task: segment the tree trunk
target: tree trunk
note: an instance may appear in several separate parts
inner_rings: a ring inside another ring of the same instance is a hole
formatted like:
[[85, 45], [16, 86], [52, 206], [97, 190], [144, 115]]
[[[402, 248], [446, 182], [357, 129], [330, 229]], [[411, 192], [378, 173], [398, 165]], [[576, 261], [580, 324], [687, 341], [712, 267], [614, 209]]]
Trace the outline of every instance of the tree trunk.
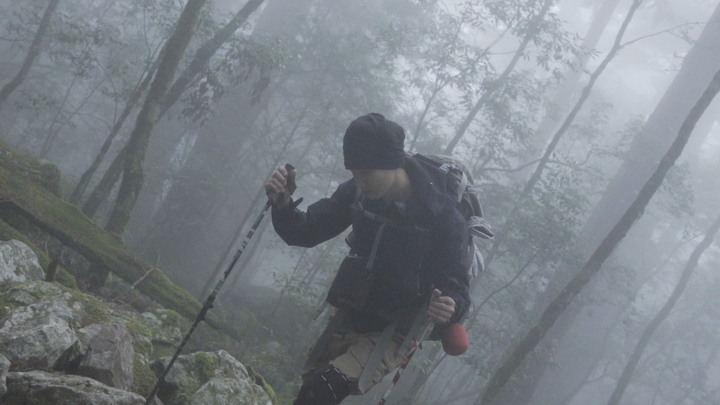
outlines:
[[[720, 66], [720, 6], [718, 6], [694, 46], [687, 54], [680, 70], [640, 132], [633, 141], [621, 168], [611, 181], [602, 197], [594, 209], [577, 242], [578, 249], [587, 249], [591, 252], [627, 208], [641, 186], [652, 173], [652, 165], [660, 160], [663, 148], [667, 149], [672, 141], [673, 132], [676, 134], [689, 110], [700, 96]], [[577, 378], [585, 374], [585, 369], [593, 366], [594, 355], [590, 352], [600, 345], [600, 331], [615, 323], [617, 318], [626, 310], [627, 296], [613, 301], [599, 300], [583, 310], [568, 312], [549, 333], [558, 343], [555, 359], [561, 366], [555, 369], [546, 369], [534, 395], [532, 403], [557, 403], [558, 399], [564, 396], [565, 387], [576, 386]], [[535, 313], [541, 313], [569, 278], [573, 278], [574, 269], [560, 266], [554, 275], [546, 292], [537, 300]], [[586, 292], [596, 291], [600, 296], [611, 288], [601, 277]]]
[[649, 177], [663, 153], [671, 143], [692, 105], [688, 100], [696, 100], [703, 92], [715, 73], [720, 67], [720, 6], [718, 6], [708, 21], [700, 37], [684, 59], [680, 70], [647, 121], [641, 133], [634, 138], [627, 156], [632, 156], [632, 159], [626, 159], [611, 181], [584, 227], [583, 233], [588, 248], [593, 249], [599, 242], [601, 237], [606, 234], [613, 222], [608, 220], [618, 218], [631, 203], [640, 187]]
[[170, 88], [163, 104], [161, 116], [163, 115], [174, 105], [189, 86], [193, 79], [198, 76], [207, 65], [210, 59], [219, 49], [223, 44], [227, 42], [238, 29], [246, 22], [249, 17], [265, 0], [249, 0], [228, 23], [215, 33], [213, 37], [198, 48], [193, 59], [190, 63], [182, 72]]
[[591, 76], [590, 80], [583, 90], [580, 98], [577, 102], [551, 140], [537, 166], [524, 188], [519, 200], [524, 200], [530, 193], [539, 180], [542, 173], [557, 145], [564, 134], [569, 128], [590, 94], [593, 88], [595, 83], [610, 62], [623, 46], [621, 43], [623, 36], [637, 9], [644, 0], [633, 0], [629, 10], [615, 39], [613, 46], [605, 58]]
[[[160, 118], [174, 105], [192, 81], [202, 70], [209, 60], [226, 41], [239, 29], [249, 16], [253, 12], [261, 5], [264, 0], [251, 0], [222, 28], [209, 40], [197, 50], [193, 59], [170, 87], [161, 109]], [[121, 116], [116, 122], [97, 156], [90, 167], [84, 174], [74, 190], [70, 202], [79, 203], [81, 196], [100, 164], [125, 120], [137, 103], [140, 97], [152, 79], [157, 67], [158, 60], [148, 72], [145, 79], [140, 85], [128, 102]], [[86, 204], [89, 209], [82, 209], [88, 215], [94, 215], [95, 211], [102, 201], [106, 199], [113, 187], [121, 177], [123, 171], [116, 171], [110, 172], [109, 168], [101, 183], [103, 187], [98, 186], [93, 191]], [[115, 159], [124, 159], [124, 146], [122, 151]], [[110, 167], [116, 165], [114, 160]]]
[[[608, 65], [623, 46], [621, 42], [625, 32], [634, 15], [635, 12], [643, 0], [633, 0], [633, 1], [620, 29], [617, 34], [613, 45], [611, 49], [595, 71], [592, 74], [588, 83], [583, 89], [581, 96], [567, 116], [561, 126], [555, 133], [547, 146], [534, 171], [526, 183], [520, 195], [515, 199], [507, 218], [512, 218], [523, 203], [530, 195], [541, 177], [543, 172], [561, 139], [574, 121], [575, 118], [582, 108], [585, 102], [589, 97], [595, 83]], [[495, 239], [486, 259], [487, 266], [492, 262], [505, 241], [505, 235], [501, 232]]]
[[483, 109], [486, 104], [505, 84], [510, 75], [513, 71], [517, 63], [524, 54], [527, 47], [537, 34], [540, 24], [544, 19], [551, 6], [554, 4], [554, 0], [544, 0], [542, 8], [533, 18], [528, 28], [527, 33], [521, 42], [519, 47], [515, 52], [512, 59], [503, 72], [498, 78], [489, 83], [486, 90], [470, 111], [443, 152], [444, 154], [451, 155], [454, 149], [469, 127], [475, 119], [478, 113]]
[[682, 124], [675, 140], [662, 158], [658, 167], [641, 189], [636, 198], [600, 244], [583, 267], [562, 290], [543, 312], [540, 319], [514, 347], [504, 362], [491, 374], [486, 385], [477, 400], [476, 405], [490, 404], [526, 357], [538, 344], [575, 297], [600, 269], [603, 264], [643, 212], [649, 201], [661, 185], [666, 175], [682, 152], [696, 123], [720, 89], [720, 71], [717, 71], [709, 84]]
[[583, 40], [582, 48], [589, 53], [582, 54], [577, 63], [563, 78], [538, 128], [534, 141], [539, 150], [547, 141], [547, 137], [555, 131], [559, 120], [563, 116], [568, 112], [579, 82], [585, 67], [591, 55], [589, 52], [595, 49], [600, 38], [618, 5], [619, 0], [605, 0], [599, 5], [592, 24]]
[[83, 205], [82, 208], [83, 213], [89, 217], [94, 217], [101, 204], [106, 200], [121, 177], [123, 173], [123, 163], [125, 159], [126, 146], [121, 149], [113, 160], [100, 181], [95, 187]]
[[140, 191], [144, 182], [144, 159], [148, 143], [154, 127], [160, 116], [161, 108], [174, 75], [189, 43], [195, 31], [200, 11], [207, 0], [189, 0], [186, 4], [173, 31], [162, 52], [158, 70], [148, 92], [146, 99], [136, 121], [135, 128], [131, 134], [126, 153], [123, 170], [123, 180], [106, 228], [109, 231], [122, 235], [128, 222]]
[[25, 79], [36, 58], [40, 53], [43, 38], [48, 29], [50, 24], [50, 20], [59, 4], [59, 0], [50, 0], [41, 20], [40, 24], [35, 34], [27, 55], [20, 69], [13, 79], [0, 90], [0, 109], [7, 100], [11, 93], [19, 87]]
[[[135, 88], [129, 99], [126, 101], [125, 106], [120, 115], [114, 123], [108, 135], [89, 168], [84, 172], [72, 192], [69, 201], [74, 204], [79, 204], [84, 193], [90, 181], [104, 159], [112, 144], [122, 127], [125, 121], [138, 103], [142, 95], [149, 85], [157, 69], [159, 58], [145, 71], [144, 78]], [[124, 151], [122, 155], [124, 159]], [[92, 216], [92, 214], [87, 215]]]
[[707, 248], [711, 245], [720, 227], [720, 217], [718, 217], [709, 229], [701, 243], [696, 246], [685, 267], [677, 284], [666, 302], [661, 309], [650, 322], [642, 333], [623, 371], [607, 404], [610, 405], [617, 405], [621, 398], [631, 379], [635, 369], [639, 362], [648, 344], [654, 333], [662, 322], [666, 319], [683, 293], [690, 278], [697, 266], [699, 259]]

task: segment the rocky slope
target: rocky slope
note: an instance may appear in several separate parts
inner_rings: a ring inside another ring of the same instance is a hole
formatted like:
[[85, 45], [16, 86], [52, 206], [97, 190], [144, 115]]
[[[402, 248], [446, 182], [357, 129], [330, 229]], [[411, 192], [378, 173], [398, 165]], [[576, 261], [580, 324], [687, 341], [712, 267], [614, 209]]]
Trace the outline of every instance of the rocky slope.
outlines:
[[[8, 405], [143, 404], [169, 359], [164, 357], [153, 360], [158, 348], [176, 347], [181, 338], [180, 319], [176, 312], [156, 307], [141, 313], [100, 299], [54, 282], [46, 282], [44, 273], [31, 249], [19, 241], [0, 242], [0, 404]], [[191, 353], [180, 357], [165, 379], [154, 404], [177, 405], [206, 404], [269, 405], [275, 402], [272, 390], [261, 377], [224, 351]]]

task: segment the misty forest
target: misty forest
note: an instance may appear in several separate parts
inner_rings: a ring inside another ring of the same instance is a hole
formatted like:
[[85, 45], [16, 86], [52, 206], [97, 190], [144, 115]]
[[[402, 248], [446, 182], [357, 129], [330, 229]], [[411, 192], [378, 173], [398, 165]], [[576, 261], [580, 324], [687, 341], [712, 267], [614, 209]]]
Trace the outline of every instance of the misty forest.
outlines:
[[[273, 230], [269, 215], [257, 222], [267, 203], [264, 184], [275, 169], [289, 162], [297, 169], [297, 197], [302, 210], [352, 176], [343, 166], [342, 139], [349, 122], [359, 116], [376, 111], [404, 126], [406, 152], [453, 155], [469, 169], [495, 238], [476, 241], [486, 267], [471, 279], [472, 305], [465, 323], [470, 347], [460, 356], [448, 356], [437, 342], [424, 342], [390, 393], [387, 404], [502, 405], [720, 405], [720, 166], [720, 71], [720, 2], [707, 0], [0, 0], [0, 241], [21, 240], [35, 252], [45, 273], [43, 282], [131, 313], [159, 307], [174, 315], [176, 336], [162, 342], [151, 335], [134, 368], [136, 375], [155, 359], [172, 356], [202, 309], [209, 309], [182, 349], [183, 354], [224, 351], [258, 374], [275, 405], [290, 405], [298, 392], [306, 352], [332, 312], [319, 310], [347, 247], [343, 235], [308, 250], [287, 246]], [[0, 333], [12, 329], [12, 308], [19, 305], [18, 285], [0, 279]], [[11, 361], [2, 373], [9, 399], [24, 368], [11, 358], [9, 340], [1, 338], [0, 353]], [[342, 404], [376, 404], [390, 386], [394, 372], [363, 397], [351, 396]], [[149, 395], [159, 375], [156, 367], [126, 388], [139, 396]], [[244, 398], [193, 400], [178, 394], [164, 404], [244, 403]], [[47, 376], [60, 374], [56, 363], [40, 368]], [[209, 308], [202, 308], [218, 285], [222, 286]]]

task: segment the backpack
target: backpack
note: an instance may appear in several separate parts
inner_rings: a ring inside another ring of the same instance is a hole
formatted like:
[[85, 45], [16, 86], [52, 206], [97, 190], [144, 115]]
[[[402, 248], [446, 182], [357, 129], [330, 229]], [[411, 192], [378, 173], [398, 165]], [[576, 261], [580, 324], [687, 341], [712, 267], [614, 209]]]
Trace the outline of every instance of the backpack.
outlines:
[[458, 209], [465, 220], [469, 235], [469, 242], [467, 266], [469, 280], [475, 277], [485, 268], [483, 259], [474, 239], [478, 237], [484, 239], [492, 239], [494, 235], [488, 222], [483, 216], [482, 207], [479, 198], [479, 192], [474, 185], [474, 181], [470, 172], [464, 163], [455, 157], [439, 154], [414, 154], [413, 157], [445, 174], [445, 192], [456, 199]]

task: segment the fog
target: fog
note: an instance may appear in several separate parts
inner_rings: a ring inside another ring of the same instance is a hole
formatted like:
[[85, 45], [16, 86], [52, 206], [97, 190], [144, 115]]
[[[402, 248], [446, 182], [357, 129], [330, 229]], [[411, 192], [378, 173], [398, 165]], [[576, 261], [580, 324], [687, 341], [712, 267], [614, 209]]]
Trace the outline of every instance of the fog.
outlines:
[[[503, 405], [720, 404], [720, 239], [715, 238], [720, 210], [720, 103], [706, 92], [720, 68], [720, 2], [707, 0], [270, 0], [232, 1], [124, 0], [0, 0], [0, 139], [20, 152], [52, 162], [60, 169], [64, 200], [77, 205], [101, 226], [122, 236], [130, 251], [156, 266], [203, 303], [239, 248], [244, 250], [218, 297], [214, 310], [236, 325], [245, 340], [223, 347], [265, 375], [284, 405], [292, 403], [307, 350], [330, 312], [315, 316], [347, 247], [342, 236], [309, 250], [285, 246], [266, 217], [249, 240], [245, 237], [266, 203], [263, 184], [274, 169], [288, 162], [298, 168], [296, 198], [303, 197], [302, 210], [352, 176], [342, 165], [342, 136], [350, 120], [370, 112], [380, 112], [405, 127], [407, 152], [451, 154], [465, 162], [481, 195], [484, 213], [496, 238], [477, 241], [487, 268], [472, 280], [473, 307], [464, 323], [470, 338], [470, 350], [458, 357], [446, 356], [435, 341], [424, 344], [394, 389], [387, 404]], [[348, 398], [343, 404], [377, 403], [391, 382], [387, 379], [362, 398]], [[196, 2], [198, 23], [182, 26], [181, 13]]]

